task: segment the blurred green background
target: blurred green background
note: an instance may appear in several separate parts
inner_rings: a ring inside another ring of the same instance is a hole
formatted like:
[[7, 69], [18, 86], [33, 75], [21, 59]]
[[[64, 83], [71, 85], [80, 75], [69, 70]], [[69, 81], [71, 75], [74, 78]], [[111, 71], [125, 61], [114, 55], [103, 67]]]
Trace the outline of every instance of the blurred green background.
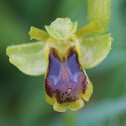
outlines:
[[48, 25], [54, 20], [58, 17], [69, 17], [73, 21], [79, 21], [79, 27], [84, 26], [87, 22], [87, 0], [10, 0], [0, 0], [0, 126], [66, 126], [92, 126], [126, 126], [126, 0], [112, 0], [111, 9], [111, 15], [112, 15], [108, 31], [108, 33], [112, 33], [113, 40], [112, 47], [108, 57], [99, 65], [93, 69], [87, 70], [87, 73], [92, 82], [94, 86], [94, 92], [89, 103], [85, 103], [85, 107], [78, 111], [74, 112], [59, 113], [54, 111], [50, 105], [46, 103], [44, 96], [44, 87], [43, 83], [44, 79], [44, 76], [33, 77], [25, 75], [19, 71], [16, 67], [9, 63], [8, 58], [6, 55], [6, 46], [18, 44], [31, 42], [30, 41], [28, 33], [31, 25], [39, 28], [44, 29], [44, 25]]

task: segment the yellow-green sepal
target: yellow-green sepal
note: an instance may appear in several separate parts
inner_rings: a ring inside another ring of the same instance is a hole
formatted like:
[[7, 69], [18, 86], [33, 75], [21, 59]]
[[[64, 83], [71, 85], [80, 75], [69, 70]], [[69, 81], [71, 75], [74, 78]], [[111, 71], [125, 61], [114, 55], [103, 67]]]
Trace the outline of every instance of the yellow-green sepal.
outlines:
[[9, 57], [10, 64], [11, 63], [19, 69], [19, 70], [28, 75], [34, 75], [34, 76], [43, 74], [46, 71], [47, 67], [47, 62], [45, 54], [45, 48], [44, 50], [45, 43], [43, 42], [33, 42], [33, 43], [17, 45], [13, 46], [8, 46], [6, 50], [6, 53]]
[[80, 38], [81, 38], [85, 35], [92, 33], [98, 32], [102, 32], [102, 28], [101, 24], [97, 21], [94, 21], [85, 26], [76, 31], [76, 33], [75, 33], [79, 39]]
[[104, 60], [110, 51], [111, 47], [112, 37], [111, 39], [111, 34], [106, 34], [108, 35], [96, 36], [98, 37], [93, 37], [82, 39], [81, 43], [80, 44], [80, 50], [81, 52], [80, 55], [81, 53], [80, 58], [80, 62], [84, 69], [88, 69], [94, 67]]
[[42, 41], [46, 41], [49, 37], [49, 34], [48, 33], [44, 31], [39, 29], [32, 26], [31, 27], [29, 33], [30, 38], [31, 40], [34, 39]]
[[88, 0], [88, 19], [89, 23], [90, 23], [96, 20], [99, 21], [99, 22], [101, 25], [103, 29], [102, 33], [103, 31], [103, 33], [106, 32], [106, 31], [108, 27], [109, 21], [111, 16], [110, 11], [111, 4], [111, 0]]

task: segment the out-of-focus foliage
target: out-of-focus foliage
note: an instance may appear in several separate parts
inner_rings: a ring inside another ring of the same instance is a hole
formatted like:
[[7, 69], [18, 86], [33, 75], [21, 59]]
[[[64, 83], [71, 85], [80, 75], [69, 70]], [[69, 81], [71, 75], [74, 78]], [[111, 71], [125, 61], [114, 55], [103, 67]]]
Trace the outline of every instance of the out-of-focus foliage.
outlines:
[[51, 125], [60, 126], [69, 125], [83, 125], [87, 126], [92, 124], [98, 126], [125, 126], [126, 124], [126, 86], [126, 82], [125, 78], [126, 72], [126, 41], [125, 43], [126, 37], [126, 4], [125, 0], [112, 0], [111, 7], [111, 19], [108, 33], [112, 33], [113, 40], [112, 47], [111, 51], [108, 57], [97, 67], [87, 71], [88, 74], [92, 81], [94, 85], [94, 91], [93, 96], [88, 104], [85, 103], [85, 108], [81, 109], [80, 111], [74, 112], [58, 113], [53, 111], [52, 106], [48, 105], [45, 100], [44, 95], [44, 88], [43, 82], [45, 76], [33, 77], [25, 75], [19, 71], [12, 65], [9, 62], [5, 52], [7, 46], [9, 45], [25, 43], [30, 41], [28, 33], [29, 29], [31, 25], [40, 28], [44, 29], [45, 24], [49, 25], [52, 21], [58, 17], [69, 17], [73, 21], [78, 20], [79, 28], [87, 24], [87, 0], [63, 0], [65, 1], [57, 0], [39, 0], [35, 1], [27, 0], [16, 0], [8, 1], [10, 0], [3, 1], [1, 0], [0, 3], [0, 125], [3, 126], [26, 126], [34, 126]]

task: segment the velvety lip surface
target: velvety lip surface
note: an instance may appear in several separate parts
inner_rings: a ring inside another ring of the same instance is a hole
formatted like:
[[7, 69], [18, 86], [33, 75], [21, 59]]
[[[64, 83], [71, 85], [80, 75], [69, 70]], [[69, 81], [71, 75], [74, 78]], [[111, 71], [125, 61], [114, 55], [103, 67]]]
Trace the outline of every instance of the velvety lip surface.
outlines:
[[54, 48], [51, 48], [49, 54], [49, 62], [48, 71], [45, 80], [45, 90], [47, 94], [49, 97], [53, 97], [54, 96], [56, 98], [57, 102], [61, 104], [67, 102], [74, 102], [78, 100], [80, 96], [80, 95], [85, 93], [87, 87], [88, 81], [87, 77], [82, 68], [79, 62], [78, 58], [78, 54], [75, 48], [76, 47], [70, 47], [67, 52], [66, 56], [61, 56], [58, 51]]

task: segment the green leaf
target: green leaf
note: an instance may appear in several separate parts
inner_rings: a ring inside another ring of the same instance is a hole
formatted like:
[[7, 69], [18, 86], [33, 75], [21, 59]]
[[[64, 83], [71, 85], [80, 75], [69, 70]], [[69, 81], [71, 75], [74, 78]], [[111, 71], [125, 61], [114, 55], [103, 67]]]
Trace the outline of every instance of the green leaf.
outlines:
[[111, 43], [112, 41], [111, 34], [106, 34], [108, 35], [104, 35], [96, 37], [89, 38], [83, 39], [82, 40], [80, 44], [80, 52], [81, 50], [80, 62], [82, 65], [84, 69], [86, 69], [94, 67], [100, 63], [102, 61], [103, 61], [108, 54], [111, 48]]
[[85, 35], [96, 32], [102, 32], [102, 27], [98, 21], [93, 21], [95, 22], [92, 22], [87, 25], [83, 27], [78, 30], [77, 30], [76, 34], [78, 38], [81, 38]]
[[108, 27], [109, 21], [111, 16], [110, 14], [111, 0], [88, 0], [88, 19], [89, 23], [94, 22], [92, 21], [98, 20], [102, 26], [103, 28], [103, 32], [107, 32], [106, 31]]
[[45, 43], [43, 42], [33, 42], [35, 43], [24, 44], [13, 46], [9, 46], [6, 51], [6, 53], [9, 57], [9, 59], [10, 63], [11, 63], [24, 73], [30, 75], [40, 75], [44, 73], [46, 71], [47, 67], [47, 63], [45, 55], [45, 48], [44, 50]]
[[44, 41], [46, 41], [49, 36], [49, 34], [48, 33], [44, 31], [39, 29], [32, 26], [31, 27], [29, 33], [31, 41], [33, 39]]

